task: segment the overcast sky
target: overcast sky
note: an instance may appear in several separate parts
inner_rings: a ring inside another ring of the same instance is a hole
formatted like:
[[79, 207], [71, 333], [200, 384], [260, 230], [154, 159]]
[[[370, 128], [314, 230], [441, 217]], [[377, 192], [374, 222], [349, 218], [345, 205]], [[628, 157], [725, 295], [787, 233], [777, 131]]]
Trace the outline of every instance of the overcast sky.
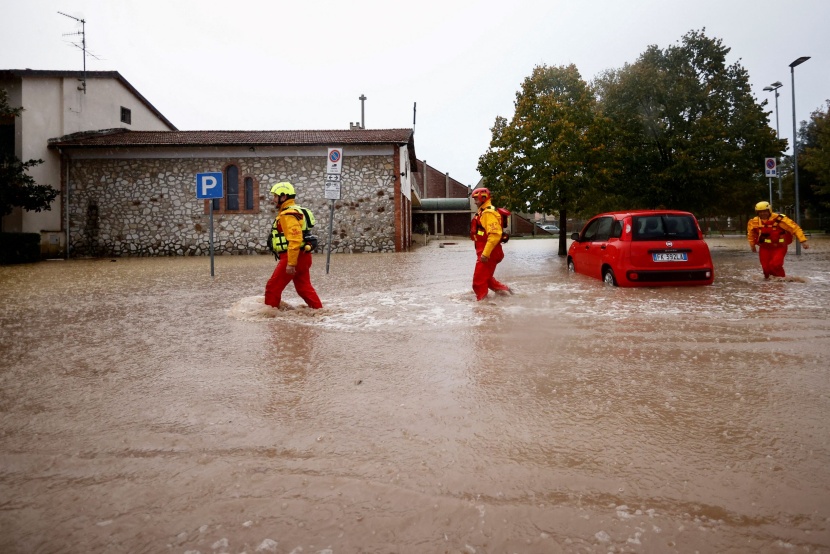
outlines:
[[72, 44], [81, 25], [58, 11], [86, 20], [87, 70], [116, 70], [181, 130], [244, 130], [345, 129], [361, 119], [360, 95], [364, 93], [366, 128], [412, 128], [416, 102], [415, 143], [417, 157], [469, 186], [478, 182], [477, 160], [487, 149], [495, 116], [512, 117], [515, 94], [536, 65], [575, 65], [587, 82], [606, 70], [632, 63], [652, 44], [662, 48], [677, 43], [687, 31], [704, 29], [709, 38], [720, 38], [731, 51], [728, 62], [739, 61], [748, 71], [757, 100], [769, 100], [771, 124], [775, 128], [774, 98], [762, 88], [777, 80], [784, 83], [778, 102], [781, 137], [791, 139], [793, 122], [790, 63], [801, 55], [813, 57], [795, 69], [796, 115], [799, 123], [830, 99], [830, 0], [568, 0], [419, 0], [411, 2], [368, 0], [221, 1], [201, 0], [0, 0], [4, 23], [0, 39], [0, 69], [81, 70], [82, 52]]

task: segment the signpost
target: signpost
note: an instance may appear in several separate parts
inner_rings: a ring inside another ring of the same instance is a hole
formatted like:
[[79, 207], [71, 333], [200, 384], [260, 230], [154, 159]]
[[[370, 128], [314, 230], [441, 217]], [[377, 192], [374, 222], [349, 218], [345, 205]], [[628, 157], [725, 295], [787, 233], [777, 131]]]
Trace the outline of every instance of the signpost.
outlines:
[[342, 161], [343, 157], [342, 148], [328, 148], [327, 165], [325, 188], [325, 198], [330, 200], [330, 211], [328, 235], [328, 248], [326, 266], [326, 273], [329, 273], [330, 258], [332, 247], [333, 224], [335, 200], [341, 199], [341, 177]]
[[765, 174], [768, 178], [769, 184], [769, 201], [772, 205], [772, 178], [777, 176], [777, 162], [775, 158], [765, 158]]
[[224, 197], [223, 184], [223, 174], [220, 172], [213, 172], [209, 173], [200, 173], [196, 174], [196, 187], [197, 199], [210, 199], [209, 206], [209, 246], [211, 269], [211, 277], [214, 277], [214, 245], [213, 238], [214, 234], [213, 215], [213, 199], [219, 199]]

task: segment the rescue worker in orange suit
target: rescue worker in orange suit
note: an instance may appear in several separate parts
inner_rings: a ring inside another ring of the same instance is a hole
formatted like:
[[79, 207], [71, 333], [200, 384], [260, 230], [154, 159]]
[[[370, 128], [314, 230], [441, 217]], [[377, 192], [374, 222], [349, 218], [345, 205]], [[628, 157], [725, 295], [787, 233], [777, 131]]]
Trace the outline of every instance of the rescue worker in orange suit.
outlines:
[[310, 280], [310, 269], [312, 265], [311, 249], [306, 247], [303, 231], [306, 227], [304, 209], [294, 203], [296, 195], [293, 185], [288, 182], [280, 182], [272, 186], [270, 191], [278, 210], [269, 240], [271, 248], [278, 257], [279, 261], [271, 277], [266, 284], [264, 300], [265, 304], [276, 308], [280, 307], [282, 291], [292, 280], [297, 293], [310, 308], [317, 309], [322, 308], [322, 304]]
[[497, 265], [504, 257], [502, 245], [502, 217], [491, 202], [491, 194], [488, 188], [476, 188], [472, 193], [472, 197], [478, 209], [471, 223], [471, 238], [475, 243], [477, 258], [473, 278], [472, 287], [478, 301], [484, 299], [490, 290], [503, 295], [512, 294], [511, 288], [499, 281], [493, 276]]
[[802, 245], [805, 249], [809, 249], [809, 245], [801, 227], [786, 215], [774, 213], [769, 202], [761, 201], [755, 205], [756, 217], [749, 220], [747, 228], [747, 238], [752, 252], [759, 251], [759, 257], [765, 279], [771, 277], [785, 277], [784, 262], [788, 247], [794, 236]]

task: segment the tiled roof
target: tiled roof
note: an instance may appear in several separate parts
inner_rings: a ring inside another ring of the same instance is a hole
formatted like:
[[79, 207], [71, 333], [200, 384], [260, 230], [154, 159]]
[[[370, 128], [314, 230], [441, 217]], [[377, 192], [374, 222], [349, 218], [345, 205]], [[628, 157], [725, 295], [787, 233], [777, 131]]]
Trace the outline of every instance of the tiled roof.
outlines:
[[109, 129], [99, 131], [81, 132], [49, 140], [50, 146], [57, 147], [105, 148], [118, 147], [159, 147], [172, 146], [176, 147], [199, 146], [268, 146], [394, 144], [413, 144], [413, 129], [349, 130], [295, 130], [273, 131], [133, 131], [125, 129]]

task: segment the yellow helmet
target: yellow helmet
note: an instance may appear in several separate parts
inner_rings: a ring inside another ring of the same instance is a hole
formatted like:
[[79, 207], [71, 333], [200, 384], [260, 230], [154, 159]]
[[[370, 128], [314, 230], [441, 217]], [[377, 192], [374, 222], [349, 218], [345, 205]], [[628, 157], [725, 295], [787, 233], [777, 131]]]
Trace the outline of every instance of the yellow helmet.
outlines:
[[278, 195], [285, 194], [291, 196], [295, 196], [295, 190], [293, 186], [290, 182], [280, 182], [273, 185], [270, 190], [270, 194]]
[[766, 201], [760, 201], [762, 202], [758, 202], [755, 206], [755, 212], [766, 211], [770, 211], [772, 214], [772, 207], [770, 203]]

